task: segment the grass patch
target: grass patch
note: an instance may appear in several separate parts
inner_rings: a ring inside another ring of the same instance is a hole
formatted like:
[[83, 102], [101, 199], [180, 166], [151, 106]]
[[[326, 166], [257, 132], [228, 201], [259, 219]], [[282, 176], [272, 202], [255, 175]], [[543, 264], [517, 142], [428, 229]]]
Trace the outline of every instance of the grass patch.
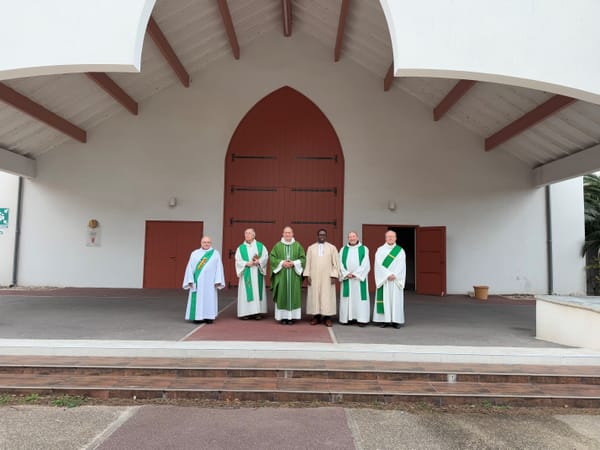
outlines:
[[13, 399], [13, 396], [9, 394], [5, 393], [4, 394], [0, 394], [0, 405], [6, 405], [11, 403]]
[[24, 401], [27, 403], [35, 403], [39, 402], [40, 398], [40, 395], [37, 393], [32, 393], [24, 397]]
[[58, 397], [51, 401], [51, 406], [61, 407], [72, 408], [80, 406], [86, 402], [86, 398], [82, 396], [63, 395]]

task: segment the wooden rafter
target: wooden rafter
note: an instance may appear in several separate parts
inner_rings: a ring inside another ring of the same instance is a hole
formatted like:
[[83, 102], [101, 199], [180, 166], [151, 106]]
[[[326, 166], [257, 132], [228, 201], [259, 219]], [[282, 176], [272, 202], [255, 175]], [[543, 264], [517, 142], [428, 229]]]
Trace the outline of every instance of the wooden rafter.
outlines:
[[157, 46], [165, 59], [185, 87], [189, 87], [189, 81], [190, 77], [185, 68], [179, 59], [160, 28], [152, 16], [151, 16], [148, 23], [147, 30], [148, 34]]
[[536, 124], [565, 107], [576, 101], [574, 98], [561, 95], [555, 95], [548, 100], [537, 107], [503, 128], [489, 137], [485, 139], [485, 150], [488, 151], [493, 149]]
[[111, 96], [134, 115], [138, 115], [138, 103], [130, 97], [124, 90], [105, 73], [97, 72], [87, 72], [86, 75]]
[[472, 88], [476, 81], [470, 80], [460, 80], [450, 91], [440, 103], [435, 107], [433, 111], [433, 115], [434, 121], [438, 121]]
[[16, 91], [0, 81], [0, 100], [14, 107], [19, 110], [67, 135], [85, 144], [87, 138], [86, 131], [82, 129], [25, 96]]
[[341, 54], [342, 45], [343, 41], [345, 27], [347, 15], [348, 13], [350, 0], [342, 0], [340, 12], [336, 42], [334, 54], [334, 58], [335, 62], [339, 61]]
[[394, 76], [394, 71], [393, 73], [394, 66], [393, 62], [389, 67], [385, 77], [384, 80], [384, 91], [388, 91], [391, 87], [393, 82]]
[[292, 32], [292, 0], [281, 0], [282, 6], [282, 13], [283, 33], [285, 37], [291, 36]]
[[227, 0], [217, 0], [219, 8], [223, 21], [224, 25], [232, 50], [235, 59], [240, 59], [240, 49], [229, 9], [227, 2]]

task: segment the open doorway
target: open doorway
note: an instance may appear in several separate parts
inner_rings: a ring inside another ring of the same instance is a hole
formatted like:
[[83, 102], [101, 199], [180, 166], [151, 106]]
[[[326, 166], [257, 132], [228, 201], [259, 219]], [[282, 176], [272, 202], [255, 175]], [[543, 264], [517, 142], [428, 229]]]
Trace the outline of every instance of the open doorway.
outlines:
[[[384, 243], [385, 233], [389, 230], [395, 231], [397, 235], [397, 243], [406, 251], [406, 290], [414, 290], [418, 294], [441, 296], [446, 295], [446, 228], [442, 226], [396, 225], [371, 224], [362, 224], [362, 241], [370, 250], [371, 264], [373, 268], [375, 250]], [[375, 289], [373, 270], [369, 275], [369, 285], [371, 290]]]

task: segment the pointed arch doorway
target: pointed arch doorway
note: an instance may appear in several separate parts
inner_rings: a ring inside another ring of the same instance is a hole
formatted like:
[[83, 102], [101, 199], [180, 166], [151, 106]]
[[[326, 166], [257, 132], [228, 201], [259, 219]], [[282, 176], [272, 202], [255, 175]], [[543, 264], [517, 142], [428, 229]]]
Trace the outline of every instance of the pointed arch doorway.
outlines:
[[280, 239], [283, 226], [290, 225], [294, 228], [296, 238], [305, 248], [316, 240], [317, 229], [324, 228], [328, 233], [328, 240], [338, 248], [342, 244], [343, 212], [344, 161], [341, 145], [334, 128], [320, 109], [303, 94], [285, 85], [263, 98], [242, 119], [231, 139], [226, 156], [225, 177], [223, 243], [224, 262], [228, 284], [236, 286], [237, 282], [234, 266], [234, 256], [236, 248], [243, 240], [243, 233], [246, 228], [255, 228], [258, 239], [270, 249]]

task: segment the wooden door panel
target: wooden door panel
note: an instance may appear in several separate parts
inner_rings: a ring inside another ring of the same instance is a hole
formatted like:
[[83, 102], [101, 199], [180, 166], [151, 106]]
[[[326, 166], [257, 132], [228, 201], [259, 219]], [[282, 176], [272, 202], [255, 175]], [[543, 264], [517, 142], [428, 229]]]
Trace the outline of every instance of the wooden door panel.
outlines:
[[255, 151], [250, 154], [245, 152], [243, 153], [232, 153], [229, 157], [229, 169], [231, 172], [230, 178], [235, 180], [235, 184], [240, 186], [273, 185], [280, 185], [280, 177], [279, 162], [276, 154], [270, 153], [260, 154], [265, 152]]
[[446, 227], [417, 227], [416, 258], [416, 292], [420, 294], [444, 296], [446, 293]]
[[290, 162], [294, 170], [290, 172], [286, 178], [286, 186], [318, 187], [329, 186], [337, 186], [338, 163], [336, 155], [325, 155], [321, 156], [313, 155], [298, 155]]
[[144, 288], [166, 288], [171, 287], [177, 269], [176, 236], [173, 234], [168, 222], [146, 222], [146, 229], [145, 261], [144, 268]]
[[328, 234], [328, 241], [337, 247], [341, 245], [341, 230], [338, 224], [336, 188], [289, 188], [286, 193], [286, 207], [283, 221], [294, 228], [296, 238], [305, 248], [317, 240], [317, 231], [322, 228], [326, 230]]
[[242, 221], [251, 222], [276, 220], [280, 217], [283, 200], [283, 189], [275, 186], [231, 186], [229, 190], [227, 210], [228, 214], [224, 219], [231, 225], [232, 221]]

